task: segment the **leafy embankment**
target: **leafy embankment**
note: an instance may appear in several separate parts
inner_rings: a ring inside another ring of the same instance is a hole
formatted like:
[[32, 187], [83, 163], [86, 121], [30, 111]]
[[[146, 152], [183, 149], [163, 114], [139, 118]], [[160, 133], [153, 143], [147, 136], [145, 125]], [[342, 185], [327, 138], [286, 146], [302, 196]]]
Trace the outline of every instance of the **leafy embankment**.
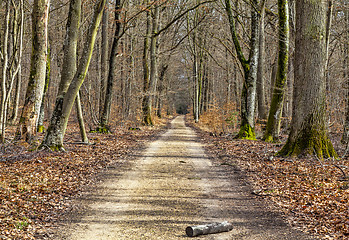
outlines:
[[225, 135], [221, 136], [208, 131], [198, 130], [201, 138], [207, 144], [207, 149], [211, 155], [218, 157], [223, 165], [233, 165], [239, 168], [242, 172], [248, 176], [253, 185], [254, 191], [252, 193], [259, 197], [271, 200], [278, 205], [289, 218], [291, 224], [308, 232], [312, 235], [327, 239], [349, 239], [349, 161], [348, 157], [338, 160], [329, 159], [321, 161], [315, 157], [295, 158], [282, 158], [274, 156], [281, 149], [282, 144], [276, 144], [266, 143], [262, 141], [235, 140], [232, 135]]
[[63, 153], [43, 151], [39, 152], [30, 152], [24, 143], [15, 145], [9, 144], [1, 146], [0, 167], [0, 239], [44, 239], [49, 228], [53, 226], [60, 216], [71, 209], [70, 200], [79, 193], [82, 188], [96, 179], [96, 174], [111, 164], [117, 166], [125, 163], [124, 156], [137, 147], [138, 148], [158, 132], [161, 128], [143, 128], [137, 131], [121, 128], [117, 129], [111, 134], [90, 133], [89, 137], [92, 145], [75, 144], [79, 141], [79, 131], [76, 126], [70, 128], [72, 132], [67, 134], [65, 146], [68, 152]]

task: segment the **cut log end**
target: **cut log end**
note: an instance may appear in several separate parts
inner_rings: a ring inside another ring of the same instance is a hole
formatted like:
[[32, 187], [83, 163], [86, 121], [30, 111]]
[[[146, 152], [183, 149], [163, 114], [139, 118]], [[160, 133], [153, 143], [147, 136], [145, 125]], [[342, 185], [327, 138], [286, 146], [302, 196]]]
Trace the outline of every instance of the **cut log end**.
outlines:
[[213, 223], [205, 225], [189, 226], [185, 229], [187, 236], [191, 237], [195, 237], [195, 236], [211, 234], [223, 232], [227, 232], [232, 230], [233, 229], [233, 225], [230, 223], [226, 221], [219, 223]]

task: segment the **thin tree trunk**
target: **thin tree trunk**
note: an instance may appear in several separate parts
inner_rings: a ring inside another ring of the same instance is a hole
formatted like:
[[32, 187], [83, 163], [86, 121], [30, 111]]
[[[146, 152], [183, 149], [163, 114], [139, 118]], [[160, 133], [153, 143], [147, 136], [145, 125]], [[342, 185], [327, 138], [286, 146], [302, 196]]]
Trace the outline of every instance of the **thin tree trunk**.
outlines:
[[48, 40], [48, 20], [50, 0], [35, 0], [32, 16], [32, 29], [33, 35], [32, 48], [31, 63], [29, 81], [26, 93], [24, 105], [22, 111], [20, 120], [16, 135], [16, 139], [24, 139], [28, 142], [32, 142], [36, 134], [39, 113], [42, 101], [46, 75], [46, 67]]
[[51, 60], [50, 47], [48, 47], [48, 54], [46, 66], [46, 72], [45, 83], [42, 101], [41, 104], [39, 117], [38, 122], [37, 132], [42, 133], [44, 132], [44, 127], [45, 109], [45, 105], [46, 97], [48, 89], [50, 79], [51, 65]]
[[14, 125], [18, 117], [19, 102], [20, 98], [21, 88], [22, 77], [21, 66], [19, 66], [19, 70], [16, 79], [16, 89], [14, 101], [13, 106], [13, 111], [11, 116], [9, 120], [9, 124]]
[[162, 97], [164, 89], [164, 83], [165, 75], [169, 65], [166, 63], [161, 66], [161, 70], [159, 76], [159, 84], [158, 89], [159, 87], [158, 94], [158, 104], [157, 115], [160, 119], [162, 116], [162, 108], [163, 104]]
[[[194, 120], [196, 123], [199, 122], [199, 105], [200, 93], [199, 76], [198, 58], [196, 51], [194, 51], [195, 56], [194, 54], [193, 71], [194, 90]], [[195, 48], [195, 44], [194, 42], [194, 46]]]
[[84, 143], [88, 144], [89, 142], [85, 128], [84, 118], [83, 117], [83, 113], [81, 105], [80, 93], [78, 92], [75, 100], [75, 104], [77, 115], [78, 120], [79, 124], [80, 133], [83, 144]]
[[117, 48], [119, 43], [119, 39], [121, 28], [120, 16], [121, 4], [120, 0], [116, 0], [115, 3], [115, 15], [114, 19], [115, 19], [116, 28], [114, 34], [110, 56], [109, 61], [109, 65], [107, 81], [105, 96], [104, 101], [103, 110], [100, 121], [100, 126], [96, 130], [102, 133], [108, 133], [110, 132], [109, 121], [110, 116], [114, 84], [115, 76], [114, 71], [115, 73], [116, 62], [118, 53], [117, 52]]
[[[18, 113], [19, 101], [21, 85], [21, 71], [22, 55], [23, 43], [24, 21], [24, 4], [23, 0], [20, 0], [18, 6], [12, 1], [15, 16], [13, 20], [13, 44], [14, 64], [10, 72], [11, 81], [8, 92], [12, 91], [12, 89], [15, 79], [16, 81], [16, 87], [15, 96], [13, 104], [13, 109], [11, 117], [9, 120], [9, 123], [12, 124], [16, 121]], [[6, 102], [10, 101], [8, 94]], [[6, 118], [5, 121], [6, 124]]]
[[108, 2], [107, 0], [106, 7], [106, 8], [103, 14], [102, 23], [102, 36], [101, 57], [101, 85], [99, 103], [99, 115], [102, 116], [104, 104], [106, 92], [106, 88], [108, 76], [108, 62], [109, 44], [108, 39], [109, 21], [109, 17]]
[[264, 135], [264, 140], [268, 142], [277, 142], [279, 139], [281, 120], [284, 98], [285, 89], [287, 84], [288, 59], [289, 41], [289, 16], [288, 5], [287, 0], [278, 0], [279, 24], [279, 47], [278, 60], [277, 75], [273, 92], [271, 104], [269, 112], [268, 120], [265, 134]]
[[327, 4], [322, 0], [315, 0], [311, 1], [305, 0], [296, 0], [296, 47], [294, 97], [294, 102], [290, 134], [287, 141], [279, 153], [279, 155], [286, 156], [313, 155], [317, 155], [320, 159], [330, 157], [338, 157], [328, 136], [326, 124], [326, 88], [325, 75], [326, 53], [326, 42], [325, 38], [326, 32], [326, 16]]
[[2, 144], [5, 140], [5, 133], [7, 114], [7, 108], [6, 104], [7, 92], [6, 84], [7, 80], [8, 60], [9, 59], [8, 54], [9, 31], [10, 17], [10, 1], [8, 0], [6, 3], [6, 10], [5, 21], [3, 43], [3, 57], [2, 55], [3, 61], [2, 69], [1, 96], [0, 117], [0, 140]]
[[[327, 0], [327, 5], [326, 24], [326, 55], [325, 74], [325, 78], [327, 91], [330, 92], [331, 90], [331, 85], [329, 77], [329, 73], [328, 69], [329, 65], [329, 50], [330, 34], [332, 22], [333, 5], [333, 1], [331, 0]], [[330, 118], [330, 114], [328, 117]], [[330, 119], [329, 120], [330, 122]]]
[[349, 143], [349, 4], [347, 4], [346, 7], [345, 12], [345, 16], [346, 34], [346, 39], [344, 45], [344, 61], [343, 72], [344, 72], [343, 76], [346, 82], [347, 86], [347, 90], [346, 109], [345, 120], [343, 134], [341, 139], [342, 143], [347, 144]]
[[[51, 121], [44, 139], [41, 145], [43, 147], [47, 147], [53, 150], [64, 150], [63, 145], [63, 140], [67, 125], [68, 121], [75, 99], [82, 84], [86, 76], [88, 69], [92, 56], [93, 49], [99, 25], [101, 21], [106, 0], [101, 0], [96, 3], [96, 8], [91, 22], [88, 31], [86, 42], [79, 63], [79, 65], [73, 79], [70, 84], [66, 93], [62, 99], [57, 98], [56, 105], [55, 109], [52, 115]], [[70, 9], [69, 12], [73, 14], [73, 9]]]
[[158, 32], [159, 20], [159, 8], [158, 4], [155, 4], [152, 10], [152, 27], [150, 39], [150, 50], [149, 48], [150, 56], [150, 65], [149, 84], [149, 88], [148, 92], [144, 93], [147, 95], [146, 98], [144, 109], [146, 109], [146, 112], [144, 114], [144, 124], [149, 125], [153, 125], [152, 114], [152, 105], [155, 95], [156, 97], [156, 93], [158, 78], [158, 65], [157, 46], [158, 38], [156, 34]]
[[257, 70], [258, 66], [259, 38], [259, 18], [258, 14], [256, 10], [258, 7], [258, 1], [256, 0], [251, 1], [252, 5], [253, 4], [251, 12], [251, 29], [250, 52], [248, 61], [245, 58], [237, 36], [234, 17], [233, 16], [232, 9], [230, 4], [230, 0], [225, 0], [225, 5], [229, 21], [231, 33], [237, 55], [240, 62], [244, 70], [244, 80], [242, 92], [241, 97], [241, 116], [240, 131], [236, 137], [244, 139], [255, 139], [255, 111], [256, 89]]
[[265, 31], [264, 27], [265, 21], [264, 22], [265, 16], [265, 4], [266, 0], [262, 0], [261, 7], [260, 16], [260, 24], [259, 28], [260, 32], [259, 39], [259, 49], [257, 77], [257, 86], [258, 108], [258, 114], [260, 119], [267, 119], [267, 108], [265, 98], [265, 83], [264, 78], [265, 50]]
[[143, 123], [146, 125], [153, 125], [152, 119], [151, 116], [151, 107], [149, 104], [151, 96], [150, 95], [151, 88], [150, 84], [150, 80], [149, 59], [149, 43], [151, 36], [151, 22], [150, 15], [149, 11], [147, 11], [146, 16], [146, 31], [144, 39], [143, 58], [143, 94], [144, 94], [142, 102], [143, 118]]

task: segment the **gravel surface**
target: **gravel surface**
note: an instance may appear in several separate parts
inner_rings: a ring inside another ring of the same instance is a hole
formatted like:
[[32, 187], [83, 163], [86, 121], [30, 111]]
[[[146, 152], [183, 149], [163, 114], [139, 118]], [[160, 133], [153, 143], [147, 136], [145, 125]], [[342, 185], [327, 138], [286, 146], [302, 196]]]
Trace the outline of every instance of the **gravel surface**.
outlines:
[[103, 174], [103, 180], [92, 189], [77, 200], [82, 211], [75, 212], [68, 216], [65, 223], [56, 233], [56, 239], [112, 240], [122, 240], [159, 239], [163, 240], [178, 239], [190, 239], [185, 234], [185, 227], [190, 226], [215, 222], [228, 221], [234, 225], [234, 229], [229, 232], [203, 236], [191, 239], [312, 239], [287, 225], [282, 216], [252, 194], [251, 190], [233, 166], [220, 165], [217, 161], [207, 156], [202, 145], [198, 140], [194, 131], [190, 128], [185, 126], [184, 117], [180, 116], [172, 121], [170, 130], [161, 135], [159, 139], [148, 144], [145, 150], [138, 153], [132, 157], [132, 163], [126, 169], [111, 168]]

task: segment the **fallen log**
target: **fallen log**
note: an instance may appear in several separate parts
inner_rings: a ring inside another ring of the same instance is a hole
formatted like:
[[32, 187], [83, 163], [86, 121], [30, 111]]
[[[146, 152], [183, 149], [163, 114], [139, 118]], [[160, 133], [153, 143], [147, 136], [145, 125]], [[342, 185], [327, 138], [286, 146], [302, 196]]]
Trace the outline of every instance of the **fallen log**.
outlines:
[[195, 236], [211, 234], [223, 232], [227, 232], [232, 230], [233, 229], [233, 225], [230, 223], [226, 221], [219, 223], [213, 223], [205, 225], [189, 226], [185, 229], [187, 236], [191, 237], [195, 237]]

